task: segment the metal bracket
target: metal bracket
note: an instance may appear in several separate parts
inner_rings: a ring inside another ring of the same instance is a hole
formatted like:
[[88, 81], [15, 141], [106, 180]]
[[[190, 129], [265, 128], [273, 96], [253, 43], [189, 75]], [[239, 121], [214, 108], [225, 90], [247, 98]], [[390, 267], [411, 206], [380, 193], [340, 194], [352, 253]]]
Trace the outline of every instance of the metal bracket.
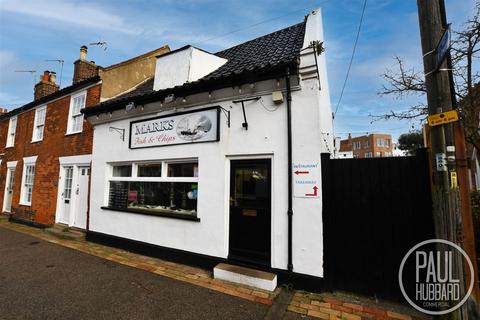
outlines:
[[121, 137], [122, 141], [124, 141], [125, 135], [125, 129], [123, 129], [115, 127], [109, 127], [109, 131], [112, 132], [110, 131], [115, 131], [119, 133], [120, 133], [120, 139]]
[[260, 97], [256, 97], [252, 98], [245, 99], [239, 100], [235, 100], [231, 102], [234, 103], [241, 103], [242, 107], [243, 114], [244, 118], [244, 122], [242, 123], [242, 127], [244, 127], [247, 131], [248, 129], [248, 122], [247, 122], [245, 109], [244, 102], [251, 101], [257, 101], [262, 98]]
[[230, 127], [230, 111], [220, 106], [219, 107], [225, 115], [227, 118], [227, 125], [229, 129]]

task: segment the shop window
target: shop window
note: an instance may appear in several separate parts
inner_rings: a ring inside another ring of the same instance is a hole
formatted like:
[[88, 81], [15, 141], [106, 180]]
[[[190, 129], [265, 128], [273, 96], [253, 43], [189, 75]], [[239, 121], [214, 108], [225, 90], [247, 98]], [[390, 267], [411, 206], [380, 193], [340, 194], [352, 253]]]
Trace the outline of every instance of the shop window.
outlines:
[[130, 164], [128, 165], [115, 165], [113, 166], [112, 175], [114, 177], [131, 177], [132, 175], [132, 165]]
[[138, 164], [138, 177], [161, 177], [162, 164], [160, 163], [147, 163], [143, 164]]
[[169, 163], [168, 166], [168, 176], [171, 177], [198, 177], [198, 163], [188, 162], [190, 163]]
[[144, 163], [138, 162], [129, 164], [113, 165], [112, 176], [109, 180], [109, 185], [108, 208], [137, 213], [146, 213], [156, 215], [160, 215], [178, 217], [197, 217], [198, 173], [198, 162], [174, 162], [170, 163], [166, 162]]

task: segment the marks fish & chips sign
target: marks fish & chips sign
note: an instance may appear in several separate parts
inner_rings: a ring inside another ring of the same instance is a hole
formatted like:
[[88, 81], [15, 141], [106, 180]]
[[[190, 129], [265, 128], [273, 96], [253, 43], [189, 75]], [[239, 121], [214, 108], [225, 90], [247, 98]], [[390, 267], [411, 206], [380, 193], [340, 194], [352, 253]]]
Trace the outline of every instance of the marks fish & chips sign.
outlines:
[[130, 135], [129, 146], [131, 149], [171, 145], [214, 141], [218, 141], [219, 137], [218, 123], [219, 111], [217, 107], [198, 111], [187, 112], [135, 121], [130, 123]]

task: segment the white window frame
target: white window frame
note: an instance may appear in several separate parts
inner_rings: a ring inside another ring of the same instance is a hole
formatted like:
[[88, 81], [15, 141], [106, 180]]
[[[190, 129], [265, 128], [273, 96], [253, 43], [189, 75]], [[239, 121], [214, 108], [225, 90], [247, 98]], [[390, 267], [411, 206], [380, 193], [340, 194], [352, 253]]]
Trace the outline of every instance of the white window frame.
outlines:
[[[110, 189], [110, 182], [120, 181], [125, 182], [170, 182], [199, 183], [198, 172], [196, 177], [168, 177], [168, 164], [189, 163], [195, 162], [199, 167], [199, 162], [197, 158], [186, 158], [188, 159], [174, 160], [156, 160], [140, 161], [118, 162], [107, 163], [107, 181], [105, 191], [104, 206], [108, 207], [109, 203]], [[161, 164], [161, 177], [138, 177], [138, 165], [146, 164], [150, 163]], [[132, 172], [130, 177], [119, 177], [113, 176], [113, 166], [131, 165], [132, 165]], [[198, 208], [197, 211], [197, 217], [198, 215]]]
[[[47, 107], [48, 106], [44, 105], [36, 108], [35, 113], [35, 117], [33, 126], [32, 141], [32, 142], [36, 142], [44, 140], [43, 139], [45, 129], [46, 117]], [[41, 123], [37, 123], [39, 119], [39, 113], [41, 112], [44, 111], [43, 122]], [[41, 129], [41, 135], [42, 136], [38, 137], [37, 136], [40, 131]]]
[[21, 188], [20, 199], [19, 204], [22, 205], [31, 206], [32, 199], [28, 200], [27, 198], [28, 194], [28, 192], [26, 188], [26, 182], [27, 167], [29, 167], [33, 166], [33, 175], [31, 183], [31, 198], [33, 198], [33, 191], [35, 178], [36, 168], [36, 164], [37, 156], [31, 156], [33, 157], [29, 157], [23, 158], [23, 162], [22, 179]]
[[[9, 126], [8, 130], [6, 143], [6, 147], [13, 147], [15, 143], [16, 132], [16, 128], [18, 125], [18, 117], [16, 116], [14, 116], [9, 119]], [[15, 126], [12, 125], [12, 123], [15, 123]]]
[[[70, 103], [68, 119], [67, 130], [66, 135], [79, 133], [83, 132], [83, 121], [84, 117], [82, 113], [80, 113], [81, 109], [85, 108], [87, 95], [87, 91], [82, 91], [82, 92], [75, 94], [71, 96]], [[78, 110], [79, 113], [74, 113], [74, 105], [75, 99], [82, 97], [83, 96], [84, 98], [84, 103], [82, 107]], [[79, 130], [73, 130], [74, 120], [76, 117], [80, 118], [81, 126]]]

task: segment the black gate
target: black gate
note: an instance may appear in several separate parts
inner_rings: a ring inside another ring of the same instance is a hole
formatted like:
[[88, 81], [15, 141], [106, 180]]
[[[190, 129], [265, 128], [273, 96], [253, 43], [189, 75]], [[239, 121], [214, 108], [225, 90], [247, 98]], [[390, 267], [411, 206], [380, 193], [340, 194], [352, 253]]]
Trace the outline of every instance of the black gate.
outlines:
[[402, 297], [398, 282], [398, 270], [404, 256], [411, 247], [423, 240], [434, 238], [427, 150], [419, 150], [415, 157], [401, 157], [358, 159], [330, 159], [328, 154], [322, 156], [322, 165], [324, 240], [324, 261], [325, 279], [327, 286], [334, 290], [342, 290], [380, 297], [398, 299]]

